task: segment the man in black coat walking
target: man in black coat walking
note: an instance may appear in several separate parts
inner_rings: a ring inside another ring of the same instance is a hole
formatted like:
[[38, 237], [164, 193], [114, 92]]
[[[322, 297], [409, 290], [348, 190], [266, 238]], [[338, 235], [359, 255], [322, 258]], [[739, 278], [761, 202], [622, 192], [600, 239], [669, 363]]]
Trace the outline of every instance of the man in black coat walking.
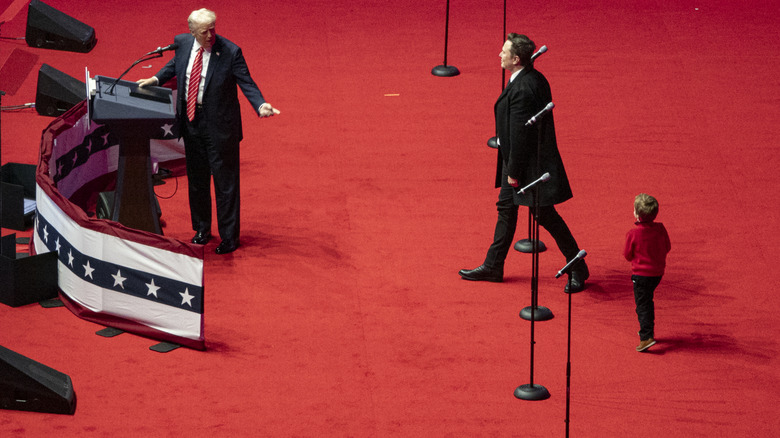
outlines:
[[[501, 189], [497, 203], [498, 215], [493, 242], [482, 265], [472, 270], [462, 270], [458, 273], [465, 280], [503, 282], [503, 271], [505, 259], [512, 244], [517, 224], [519, 205], [533, 207], [532, 194], [517, 194], [518, 188], [529, 184], [545, 173], [550, 173], [550, 179], [538, 186], [539, 206], [537, 222], [549, 232], [567, 261], [573, 259], [580, 250], [567, 225], [554, 206], [573, 197], [556, 141], [553, 114], [549, 113], [536, 123], [526, 127], [526, 122], [552, 101], [550, 86], [545, 77], [533, 67], [531, 58], [536, 46], [527, 36], [510, 32], [500, 54], [502, 67], [511, 73], [510, 80], [494, 106], [496, 130], [499, 145], [496, 176], [496, 187]], [[583, 259], [571, 271], [571, 290], [566, 285], [566, 292], [576, 292], [583, 290], [590, 273]]]

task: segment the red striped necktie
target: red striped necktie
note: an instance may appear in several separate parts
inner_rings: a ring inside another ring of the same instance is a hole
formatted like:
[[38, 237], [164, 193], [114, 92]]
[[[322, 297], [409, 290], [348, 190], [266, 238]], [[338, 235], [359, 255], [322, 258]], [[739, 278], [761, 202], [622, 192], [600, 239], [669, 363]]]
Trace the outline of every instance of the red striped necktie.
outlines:
[[203, 48], [201, 47], [198, 51], [191, 70], [187, 98], [187, 114], [189, 121], [193, 121], [196, 107], [202, 70], [202, 58]]

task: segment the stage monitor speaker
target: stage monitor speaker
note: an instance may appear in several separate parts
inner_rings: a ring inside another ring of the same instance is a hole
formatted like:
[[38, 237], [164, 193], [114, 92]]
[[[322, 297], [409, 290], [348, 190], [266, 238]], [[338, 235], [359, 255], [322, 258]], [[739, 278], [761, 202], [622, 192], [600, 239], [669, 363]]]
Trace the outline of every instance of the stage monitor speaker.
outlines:
[[0, 345], [0, 408], [4, 409], [61, 414], [74, 414], [76, 407], [76, 397], [71, 380], [69, 376], [8, 349]]
[[44, 63], [41, 67], [38, 74], [37, 90], [35, 104], [36, 111], [41, 115], [47, 116], [58, 117], [71, 108], [86, 99], [86, 86], [84, 82], [74, 78]]
[[32, 0], [29, 5], [25, 39], [28, 45], [32, 47], [44, 48], [80, 52], [89, 52], [94, 46], [96, 42], [94, 28], [38, 0]]

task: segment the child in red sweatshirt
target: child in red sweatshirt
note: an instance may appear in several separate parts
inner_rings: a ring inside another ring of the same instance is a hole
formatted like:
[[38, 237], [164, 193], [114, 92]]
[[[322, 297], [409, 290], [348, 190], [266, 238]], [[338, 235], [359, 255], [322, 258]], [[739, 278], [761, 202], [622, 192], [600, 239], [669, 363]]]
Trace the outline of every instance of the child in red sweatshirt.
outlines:
[[654, 336], [654, 304], [653, 299], [654, 291], [660, 282], [664, 273], [666, 262], [666, 257], [671, 248], [669, 236], [663, 224], [654, 221], [658, 213], [659, 205], [655, 197], [642, 193], [635, 197], [634, 206], [634, 215], [637, 221], [634, 228], [627, 233], [623, 256], [632, 263], [632, 278], [636, 308], [640, 329], [639, 334], [640, 342], [636, 349], [639, 353], [644, 351], [656, 343]]

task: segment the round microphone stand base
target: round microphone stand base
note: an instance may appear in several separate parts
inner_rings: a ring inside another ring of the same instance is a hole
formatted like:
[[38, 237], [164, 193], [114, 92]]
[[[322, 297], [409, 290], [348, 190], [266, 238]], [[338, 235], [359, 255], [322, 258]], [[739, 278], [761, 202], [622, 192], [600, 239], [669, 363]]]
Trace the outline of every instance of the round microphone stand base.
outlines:
[[553, 314], [551, 310], [543, 306], [538, 306], [533, 309], [531, 305], [522, 309], [519, 315], [522, 319], [530, 321], [544, 321], [549, 320], [553, 318]]
[[487, 142], [487, 146], [491, 148], [497, 149], [498, 147], [498, 141], [497, 137], [491, 137]]
[[438, 65], [432, 69], [431, 73], [435, 76], [444, 77], [450, 77], [459, 75], [459, 71], [456, 67], [448, 65]]
[[519, 399], [533, 401], [545, 400], [550, 398], [550, 393], [544, 386], [536, 384], [526, 384], [517, 387], [514, 392], [514, 396]]
[[[533, 253], [533, 241], [529, 239], [523, 239], [517, 241], [514, 246], [514, 249], [519, 252], [526, 253]], [[538, 252], [543, 252], [547, 250], [546, 245], [542, 241], [538, 241]]]

